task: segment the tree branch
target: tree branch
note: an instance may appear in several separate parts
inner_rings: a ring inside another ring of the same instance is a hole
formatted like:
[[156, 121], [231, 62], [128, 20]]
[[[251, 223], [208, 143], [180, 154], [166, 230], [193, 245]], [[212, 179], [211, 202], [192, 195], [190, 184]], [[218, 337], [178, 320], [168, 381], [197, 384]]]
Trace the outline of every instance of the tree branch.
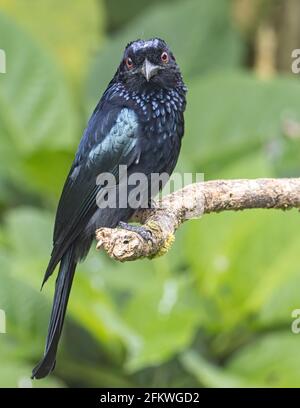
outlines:
[[175, 239], [174, 233], [181, 224], [191, 218], [198, 218], [205, 214], [224, 211], [236, 211], [248, 209], [278, 209], [285, 210], [293, 208], [300, 209], [300, 178], [289, 178], [285, 179], [221, 180], [203, 182], [192, 184], [165, 197], [159, 202], [155, 208], [138, 210], [133, 220], [140, 222], [146, 230], [152, 234], [152, 240], [145, 241], [138, 233], [118, 228], [114, 229], [106, 228], [101, 228], [96, 231], [97, 249], [103, 248], [111, 258], [121, 261], [128, 261], [146, 257], [151, 258], [162, 255], [167, 252]]

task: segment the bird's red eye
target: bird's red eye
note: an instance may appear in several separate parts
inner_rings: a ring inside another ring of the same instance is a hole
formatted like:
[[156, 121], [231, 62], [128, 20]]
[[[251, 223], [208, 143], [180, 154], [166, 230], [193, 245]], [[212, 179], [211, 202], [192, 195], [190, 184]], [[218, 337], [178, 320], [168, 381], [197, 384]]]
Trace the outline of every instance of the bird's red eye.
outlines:
[[133, 67], [133, 62], [131, 58], [129, 57], [125, 59], [125, 62], [128, 69], [134, 68]]
[[169, 59], [169, 57], [168, 53], [164, 51], [163, 53], [162, 51], [161, 57], [161, 61], [164, 63], [168, 63]]

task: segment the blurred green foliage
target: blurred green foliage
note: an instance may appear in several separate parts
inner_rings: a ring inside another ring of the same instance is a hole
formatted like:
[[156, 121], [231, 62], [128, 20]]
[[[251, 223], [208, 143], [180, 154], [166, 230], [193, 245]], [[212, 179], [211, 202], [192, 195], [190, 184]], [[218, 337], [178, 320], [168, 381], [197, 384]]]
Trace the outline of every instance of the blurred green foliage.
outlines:
[[[116, 70], [127, 41], [141, 37], [160, 36], [171, 44], [189, 88], [185, 136], [178, 171], [205, 172], [205, 178], [279, 177], [299, 174], [300, 135], [290, 131], [291, 125], [300, 122], [300, 84], [295, 78], [279, 76], [263, 82], [243, 66], [248, 45], [232, 22], [230, 2], [225, 0], [161, 2], [153, 4], [131, 0], [129, 8], [124, 2], [78, 1], [42, 1], [0, 0], [0, 47], [7, 53], [7, 74], [0, 76], [0, 306], [6, 312], [7, 334], [0, 334], [0, 387], [29, 386], [31, 369], [42, 354], [52, 298], [54, 278], [40, 293], [41, 279], [49, 258], [55, 208], [62, 185], [90, 111]], [[67, 322], [55, 372], [49, 379], [34, 382], [33, 387], [44, 386], [208, 386], [300, 386], [299, 338], [291, 332], [291, 311], [299, 306], [299, 215], [295, 212], [253, 211], [244, 213], [211, 215], [197, 221], [190, 221], [178, 231], [175, 243], [169, 254], [157, 260], [118, 264], [92, 249], [88, 258], [78, 269], [69, 305]], [[105, 26], [114, 32], [113, 36], [105, 33]]]

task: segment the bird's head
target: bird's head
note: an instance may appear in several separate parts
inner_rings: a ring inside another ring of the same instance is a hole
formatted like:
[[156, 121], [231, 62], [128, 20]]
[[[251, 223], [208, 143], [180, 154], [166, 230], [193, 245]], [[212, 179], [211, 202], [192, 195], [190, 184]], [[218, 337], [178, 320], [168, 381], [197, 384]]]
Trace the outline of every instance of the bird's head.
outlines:
[[156, 38], [148, 40], [138, 40], [130, 43], [126, 46], [122, 60], [117, 72], [118, 79], [130, 89], [136, 91], [147, 88], [173, 88], [182, 83], [182, 77], [174, 56], [165, 42], [162, 39]]

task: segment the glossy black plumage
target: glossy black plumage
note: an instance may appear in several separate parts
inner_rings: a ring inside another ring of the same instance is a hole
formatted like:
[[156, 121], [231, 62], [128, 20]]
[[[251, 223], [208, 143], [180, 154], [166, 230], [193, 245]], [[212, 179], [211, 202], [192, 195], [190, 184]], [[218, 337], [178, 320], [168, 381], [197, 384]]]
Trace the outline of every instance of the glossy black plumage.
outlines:
[[[53, 240], [53, 249], [43, 282], [43, 285], [60, 262], [44, 358], [34, 369], [32, 374], [34, 378], [41, 378], [49, 374], [54, 368], [57, 348], [63, 324], [69, 294], [77, 262], [85, 257], [93, 240], [95, 230], [101, 226], [115, 227], [122, 221], [128, 221], [134, 212], [133, 208], [98, 208], [96, 201], [97, 195], [101, 192], [102, 186], [96, 184], [96, 179], [99, 174], [106, 172], [114, 173], [118, 181], [119, 172], [117, 167], [121, 164], [127, 165], [128, 176], [135, 172], [142, 172], [148, 177], [153, 173], [172, 173], [178, 159], [184, 128], [185, 93], [186, 89], [174, 57], [165, 42], [159, 38], [146, 41], [139, 40], [131, 43], [126, 47], [123, 59], [115, 75], [90, 118], [63, 189], [57, 211]], [[163, 60], [162, 53], [167, 53], [168, 61]]]

